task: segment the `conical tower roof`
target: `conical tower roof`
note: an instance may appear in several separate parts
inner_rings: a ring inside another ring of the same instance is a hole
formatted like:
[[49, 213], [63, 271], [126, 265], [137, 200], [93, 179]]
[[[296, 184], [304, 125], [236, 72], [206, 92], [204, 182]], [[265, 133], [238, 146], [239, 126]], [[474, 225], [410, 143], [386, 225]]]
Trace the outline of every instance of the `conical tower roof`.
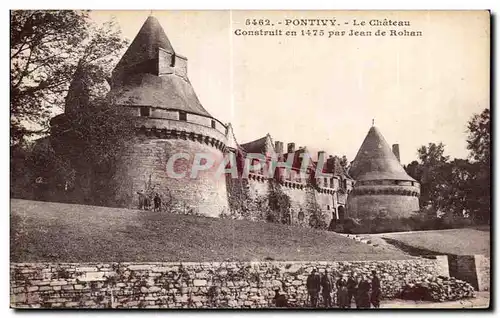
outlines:
[[65, 113], [71, 113], [77, 111], [88, 106], [90, 102], [90, 80], [87, 75], [84, 64], [80, 61], [77, 66], [76, 70], [74, 74], [67, 93], [65, 101]]
[[158, 20], [154, 16], [149, 16], [125, 53], [114, 69], [112, 75], [110, 96], [117, 105], [130, 105], [145, 106], [173, 110], [179, 110], [204, 116], [212, 117], [201, 104], [187, 76], [187, 59], [175, 52], [168, 38]]
[[416, 181], [408, 175], [392, 151], [390, 147], [378, 129], [374, 126], [372, 126], [364, 140], [350, 168], [349, 173], [355, 180], [395, 180]]
[[160, 47], [167, 52], [175, 53], [173, 48], [166, 34], [157, 19], [153, 16], [149, 16], [128, 48], [115, 68], [114, 72], [126, 68], [142, 63], [146, 61], [158, 58], [158, 51]]

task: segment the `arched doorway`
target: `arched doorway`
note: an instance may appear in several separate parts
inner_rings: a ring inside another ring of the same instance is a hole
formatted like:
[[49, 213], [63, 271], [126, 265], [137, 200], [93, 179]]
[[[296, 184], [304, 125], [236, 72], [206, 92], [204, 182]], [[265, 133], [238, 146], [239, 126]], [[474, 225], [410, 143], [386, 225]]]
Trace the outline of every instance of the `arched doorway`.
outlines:
[[338, 209], [338, 217], [339, 221], [343, 221], [345, 217], [345, 207], [343, 206], [339, 206]]

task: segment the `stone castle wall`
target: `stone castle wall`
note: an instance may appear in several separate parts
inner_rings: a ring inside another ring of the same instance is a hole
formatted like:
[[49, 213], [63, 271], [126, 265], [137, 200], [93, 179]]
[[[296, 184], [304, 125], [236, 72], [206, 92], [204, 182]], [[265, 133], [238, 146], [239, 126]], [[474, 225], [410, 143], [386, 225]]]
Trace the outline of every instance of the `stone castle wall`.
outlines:
[[[323, 213], [327, 226], [332, 219], [338, 205], [337, 194], [326, 191], [322, 192], [309, 188], [304, 185], [300, 186], [298, 184], [290, 183], [287, 183], [279, 185], [279, 189], [290, 198], [291, 208], [290, 212], [291, 216], [290, 223], [294, 225], [309, 226], [310, 211], [314, 207], [310, 206], [315, 203], [318, 209]], [[250, 200], [265, 200], [269, 195], [270, 190], [269, 184], [269, 180], [263, 177], [251, 176], [248, 180], [247, 186], [248, 195]], [[232, 191], [230, 186], [227, 191]]]
[[[190, 140], [190, 135], [185, 135], [174, 138], [158, 138], [147, 136], [139, 136], [130, 147], [125, 155], [121, 156], [120, 171], [116, 176], [114, 181], [118, 188], [116, 201], [121, 205], [133, 208], [137, 208], [139, 204], [139, 198], [138, 191], [152, 189], [160, 194], [165, 202], [171, 202], [178, 207], [208, 216], [217, 217], [222, 212], [228, 210], [227, 194], [225, 177], [217, 175], [217, 170], [223, 159], [222, 150], [204, 141]], [[205, 171], [199, 171], [197, 178], [191, 178], [191, 167], [196, 153], [208, 154], [215, 162], [214, 166], [210, 169]], [[172, 155], [179, 153], [189, 153], [190, 159], [177, 159], [173, 167], [176, 174], [186, 172], [185, 177], [173, 178], [167, 174], [167, 161]]]
[[263, 262], [251, 263], [247, 262], [211, 263], [87, 263], [83, 264], [67, 263], [60, 264], [42, 263], [12, 263], [10, 271], [11, 283], [11, 306], [15, 308], [205, 308], [213, 307], [226, 308], [254, 308], [271, 307], [275, 288], [280, 288], [287, 296], [292, 305], [302, 307], [308, 304], [306, 284], [307, 276], [314, 266], [322, 273], [327, 268], [336, 276], [341, 273], [355, 272], [359, 274], [371, 275], [371, 270], [376, 270], [381, 280], [383, 300], [396, 297], [406, 282], [429, 276], [448, 275], [442, 271], [442, 260], [438, 258], [385, 261], [349, 262]]
[[379, 194], [368, 194], [358, 195], [353, 192], [347, 197], [347, 205], [348, 215], [351, 217], [359, 218], [363, 219], [372, 218], [379, 216], [399, 218], [400, 217], [411, 217], [414, 211], [419, 211], [419, 199], [417, 196], [403, 195]]

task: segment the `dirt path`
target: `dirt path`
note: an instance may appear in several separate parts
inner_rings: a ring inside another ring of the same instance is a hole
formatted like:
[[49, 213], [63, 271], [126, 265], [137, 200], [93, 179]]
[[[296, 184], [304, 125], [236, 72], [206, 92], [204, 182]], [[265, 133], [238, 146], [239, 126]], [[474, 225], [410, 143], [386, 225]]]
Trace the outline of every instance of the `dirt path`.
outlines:
[[455, 301], [441, 302], [430, 302], [418, 301], [396, 300], [385, 301], [381, 303], [381, 308], [435, 308], [433, 309], [442, 308], [488, 308], [490, 301], [490, 292], [477, 292], [477, 296], [474, 298]]

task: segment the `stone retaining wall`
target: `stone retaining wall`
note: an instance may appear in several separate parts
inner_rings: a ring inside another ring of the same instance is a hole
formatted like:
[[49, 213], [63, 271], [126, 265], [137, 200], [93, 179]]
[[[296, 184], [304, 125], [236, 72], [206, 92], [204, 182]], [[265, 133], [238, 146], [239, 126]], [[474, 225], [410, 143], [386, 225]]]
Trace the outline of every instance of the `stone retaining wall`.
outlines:
[[248, 308], [271, 307], [275, 288], [279, 286], [289, 299], [290, 303], [296, 306], [305, 306], [307, 302], [306, 278], [314, 266], [322, 273], [327, 267], [335, 275], [352, 272], [370, 275], [371, 270], [377, 270], [381, 279], [384, 299], [396, 297], [405, 282], [430, 275], [441, 275], [440, 259], [415, 259], [413, 260], [357, 262], [295, 262], [221, 263], [87, 263], [83, 264], [67, 263], [58, 264], [48, 263], [19, 263], [11, 264], [11, 308], [52, 308], [56, 307], [77, 308], [204, 308], [216, 307]]
[[448, 255], [449, 265], [449, 269], [450, 275], [471, 284], [475, 290], [482, 291], [490, 291], [490, 258], [484, 255]]

